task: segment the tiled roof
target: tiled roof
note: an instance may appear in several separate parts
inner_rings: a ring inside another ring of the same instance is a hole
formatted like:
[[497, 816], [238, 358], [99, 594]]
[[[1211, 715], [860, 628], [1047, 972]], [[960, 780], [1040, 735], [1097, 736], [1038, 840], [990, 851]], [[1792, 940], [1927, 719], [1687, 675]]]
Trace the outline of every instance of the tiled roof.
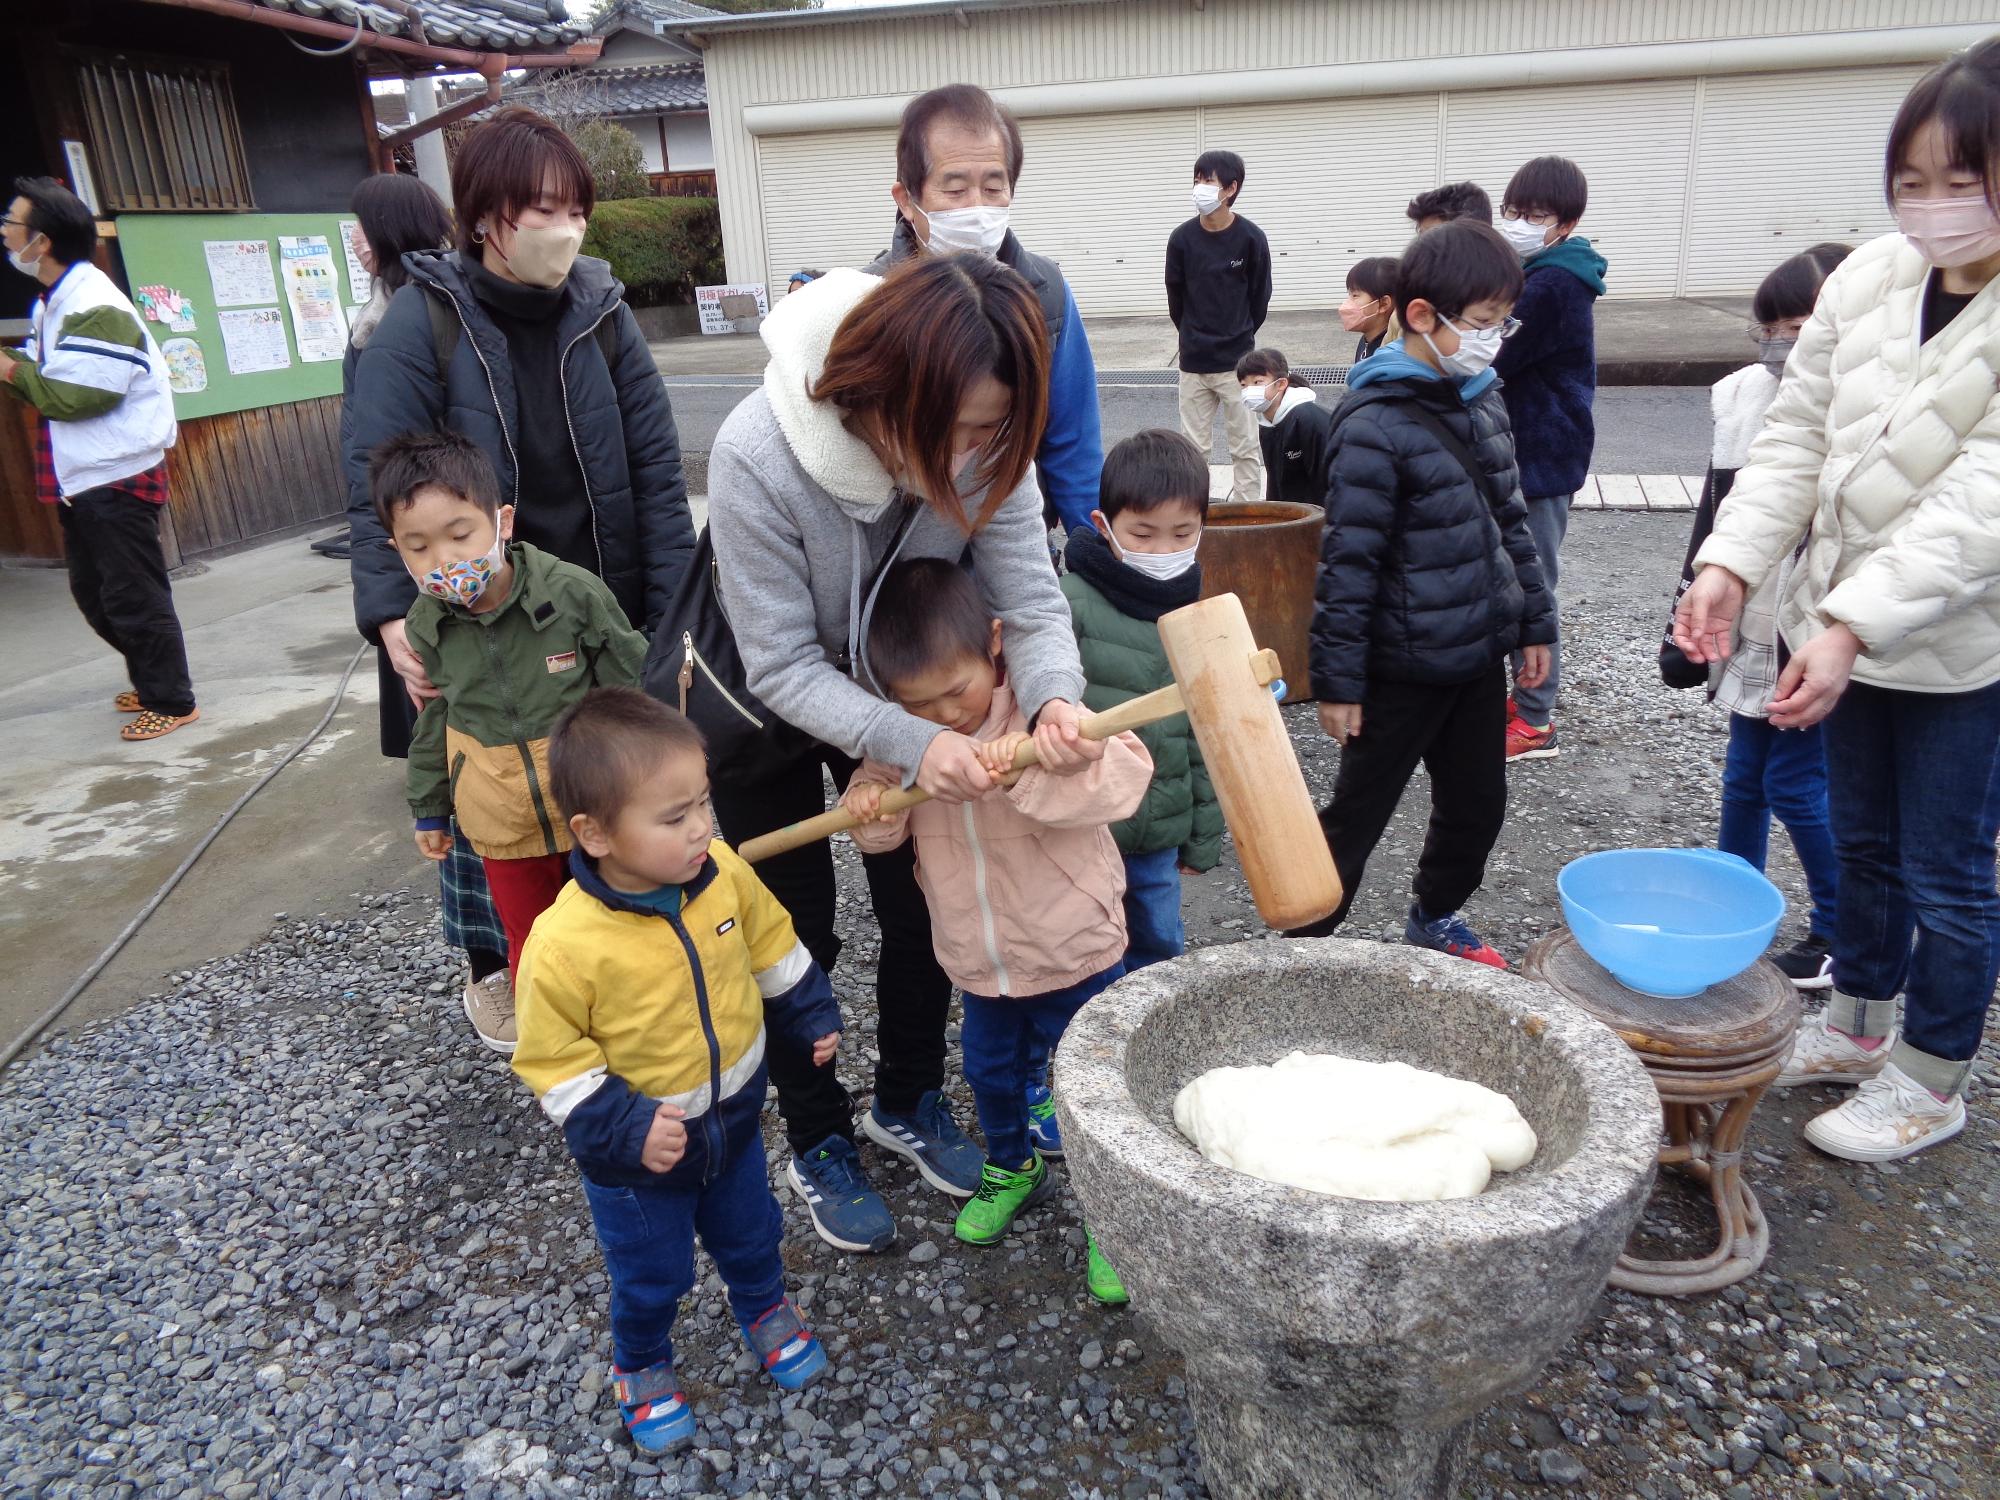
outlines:
[[600, 27], [613, 11], [623, 11], [635, 17], [670, 22], [685, 22], [716, 18], [725, 13], [685, 0], [614, 0], [599, 20]]
[[[363, 27], [378, 34], [463, 49], [518, 51], [559, 46], [565, 47], [589, 33], [586, 23], [570, 18], [564, 0], [410, 0], [409, 6], [396, 8], [366, 0], [254, 0], [270, 9], [349, 26], [355, 25], [358, 16]], [[418, 13], [415, 21], [403, 12], [405, 7]]]
[[[699, 63], [593, 68], [566, 72], [546, 85], [562, 90], [564, 113], [620, 117], [707, 110], [708, 105], [704, 69]], [[507, 90], [508, 101], [534, 105], [546, 84], [538, 79]]]

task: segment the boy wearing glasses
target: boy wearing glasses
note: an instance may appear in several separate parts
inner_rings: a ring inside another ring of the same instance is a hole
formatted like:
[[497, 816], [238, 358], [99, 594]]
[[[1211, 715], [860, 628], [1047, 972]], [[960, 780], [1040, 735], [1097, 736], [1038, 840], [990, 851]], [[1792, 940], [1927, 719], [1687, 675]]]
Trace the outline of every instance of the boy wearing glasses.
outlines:
[[1459, 909], [1479, 887], [1506, 814], [1506, 658], [1517, 646], [1525, 657], [1520, 681], [1538, 685], [1546, 675], [1556, 622], [1522, 501], [1505, 404], [1493, 397], [1495, 356], [1520, 325], [1509, 315], [1524, 282], [1519, 259], [1492, 226], [1458, 220], [1425, 233], [1404, 252], [1394, 306], [1403, 335], [1354, 367], [1334, 422], [1321, 561], [1311, 633], [1311, 683], [1323, 729], [1344, 747], [1332, 799], [1319, 816], [1346, 891], [1341, 908], [1303, 935], [1325, 935], [1343, 922], [1366, 865], [1418, 763], [1428, 769], [1433, 806], [1406, 924], [1406, 942], [1504, 969], [1507, 963], [1460, 916]]
[[[1557, 590], [1560, 552], [1572, 498], [1587, 477], [1594, 447], [1593, 405], [1595, 388], [1594, 301], [1605, 292], [1606, 260], [1576, 229], [1587, 205], [1587, 180], [1578, 166], [1567, 158], [1548, 156], [1529, 161], [1515, 173], [1504, 192], [1499, 229], [1522, 260], [1526, 281], [1514, 311], [1522, 326], [1520, 336], [1507, 341], [1496, 364], [1512, 425], [1529, 526], [1551, 597]], [[1519, 653], [1514, 658], [1515, 691], [1510, 703], [1506, 755], [1510, 762], [1552, 758], [1559, 752], [1553, 715], [1560, 675], [1560, 646], [1552, 643], [1547, 679], [1531, 686], [1525, 678]]]

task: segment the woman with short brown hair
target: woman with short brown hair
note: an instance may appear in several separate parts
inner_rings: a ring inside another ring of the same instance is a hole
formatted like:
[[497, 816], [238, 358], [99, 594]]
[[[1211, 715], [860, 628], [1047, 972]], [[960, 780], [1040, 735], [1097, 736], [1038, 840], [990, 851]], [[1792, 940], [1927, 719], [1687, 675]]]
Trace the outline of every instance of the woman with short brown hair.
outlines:
[[[695, 546], [675, 427], [659, 369], [607, 263], [578, 253], [596, 197], [590, 171], [576, 145], [553, 123], [526, 109], [508, 108], [470, 130], [452, 165], [457, 248], [413, 250], [402, 259], [407, 278], [357, 357], [342, 422], [357, 625], [382, 648], [413, 703], [435, 694], [404, 634], [404, 617], [416, 596], [415, 584], [376, 519], [367, 483], [370, 453], [404, 432], [448, 428], [478, 443], [501, 477], [503, 501], [515, 507], [512, 536], [603, 578], [634, 627], [648, 629], [666, 611]], [[487, 1045], [511, 1053], [515, 1038], [511, 992], [502, 969], [467, 989], [467, 1013]]]
[[[719, 586], [753, 694], [815, 743], [790, 769], [751, 785], [732, 780], [727, 762], [712, 766], [715, 807], [724, 833], [734, 843], [823, 811], [823, 767], [844, 787], [861, 755], [902, 768], [906, 778], [944, 802], [967, 802], [992, 788], [969, 737], [911, 715], [879, 693], [862, 648], [880, 579], [895, 558], [967, 559], [990, 611], [1001, 623], [1012, 689], [1030, 716], [1045, 763], [1070, 766], [1103, 753], [1076, 733], [1084, 683], [1066, 604], [1050, 565], [1033, 460], [1046, 418], [1049, 345], [1037, 302], [1025, 280], [989, 258], [966, 255], [914, 261], [882, 279], [836, 270], [785, 298], [763, 325], [771, 356], [762, 386], [725, 421], [710, 457], [711, 521]], [[880, 933], [876, 1094], [861, 1128], [882, 1148], [910, 1158], [930, 1185], [962, 1198], [976, 1190], [984, 1155], [955, 1125], [941, 1095], [950, 986], [934, 955], [927, 911], [907, 847], [863, 858]], [[788, 1173], [824, 1240], [846, 1250], [880, 1250], [894, 1238], [894, 1218], [858, 1171], [851, 1101], [833, 1074], [772, 1051], [770, 1065], [795, 1157]], [[838, 956], [831, 850], [822, 843], [762, 862], [758, 868], [823, 968]]]

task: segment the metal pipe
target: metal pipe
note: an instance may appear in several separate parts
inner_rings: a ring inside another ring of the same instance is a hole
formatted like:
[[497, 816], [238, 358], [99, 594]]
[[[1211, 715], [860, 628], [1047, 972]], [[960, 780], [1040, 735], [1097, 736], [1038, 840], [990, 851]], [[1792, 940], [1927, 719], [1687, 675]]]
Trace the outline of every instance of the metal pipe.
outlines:
[[[1991, 24], [1896, 28], [1469, 56], [1420, 58], [992, 89], [993, 97], [1020, 118], [1450, 91], [1511, 88], [1754, 72], [1790, 73], [1808, 69], [1933, 63], [1992, 34]], [[745, 106], [741, 114], [746, 130], [758, 136], [829, 130], [894, 127], [908, 98], [896, 95]]]

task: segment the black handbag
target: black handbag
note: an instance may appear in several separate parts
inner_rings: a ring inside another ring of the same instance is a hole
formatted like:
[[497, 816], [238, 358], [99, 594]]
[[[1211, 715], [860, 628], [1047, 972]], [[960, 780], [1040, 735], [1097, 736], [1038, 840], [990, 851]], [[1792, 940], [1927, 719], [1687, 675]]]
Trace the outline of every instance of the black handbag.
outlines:
[[651, 695], [681, 710], [699, 727], [706, 741], [712, 778], [740, 785], [754, 784], [780, 774], [810, 756], [815, 745], [812, 737], [777, 717], [748, 689], [745, 668], [720, 597], [717, 563], [708, 528], [698, 537], [692, 562], [675, 597], [657, 626], [642, 673], [642, 686]]
[[1732, 487], [1736, 470], [1720, 470], [1710, 466], [1694, 517], [1679, 579], [1658, 653], [1659, 668], [1663, 682], [1669, 688], [1684, 690], [1706, 687], [1710, 679], [1709, 665], [1691, 661], [1673, 640], [1674, 617], [1682, 598], [1691, 586], [1695, 578], [1694, 558], [1711, 533], [1718, 507]]

